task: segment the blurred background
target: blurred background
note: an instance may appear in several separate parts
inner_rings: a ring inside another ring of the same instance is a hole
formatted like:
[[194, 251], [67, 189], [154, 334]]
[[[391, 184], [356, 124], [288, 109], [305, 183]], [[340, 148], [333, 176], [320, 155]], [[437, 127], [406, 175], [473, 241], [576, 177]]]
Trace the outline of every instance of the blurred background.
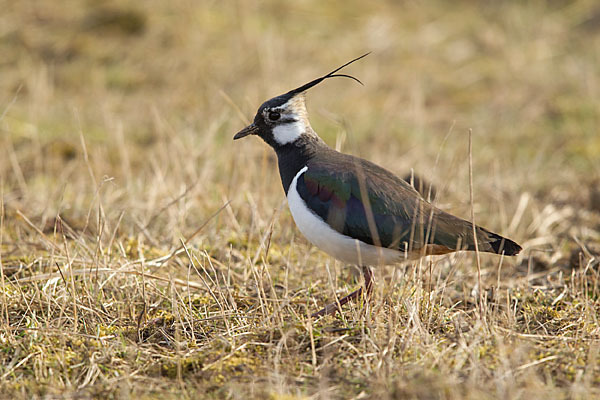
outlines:
[[[314, 129], [332, 146], [370, 159], [402, 175], [412, 169], [441, 186], [441, 201], [466, 202], [468, 128], [473, 130], [476, 198], [505, 214], [502, 226], [517, 205], [511, 201], [525, 191], [542, 196], [551, 193], [565, 201], [589, 205], [590, 187], [600, 175], [600, 97], [600, 8], [596, 1], [470, 2], [351, 2], [153, 1], [62, 1], [58, 2], [4, 1], [0, 23], [0, 73], [2, 152], [0, 164], [7, 207], [29, 208], [34, 214], [64, 212], [86, 215], [89, 202], [103, 178], [111, 181], [101, 190], [119, 198], [118, 208], [141, 221], [162, 201], [196, 184], [190, 193], [210, 202], [239, 198], [243, 191], [273, 195], [269, 205], [278, 204], [281, 196], [272, 152], [256, 139], [233, 144], [230, 137], [251, 119], [261, 102], [299, 85], [369, 50], [373, 54], [347, 70], [365, 82], [364, 88], [344, 80], [331, 80], [311, 91], [307, 102]], [[84, 166], [82, 138], [89, 154], [88, 167]], [[261, 173], [261, 189], [249, 178]], [[183, 215], [172, 224], [181, 229]], [[205, 215], [204, 209], [194, 209], [193, 215]]]
[[[10, 289], [3, 290], [3, 331], [15, 333], [2, 341], [3, 388], [29, 395], [91, 389], [97, 396], [111, 392], [117, 375], [142, 394], [160, 385], [172, 391], [170, 378], [195, 377], [179, 387], [202, 393], [235, 377], [262, 385], [270, 390], [311, 392], [322, 375], [321, 389], [344, 381], [336, 394], [385, 393], [393, 386], [410, 398], [434, 386], [461, 399], [467, 393], [508, 398], [512, 390], [551, 390], [597, 384], [600, 365], [585, 366], [590, 341], [597, 333], [598, 274], [586, 273], [600, 257], [600, 4], [596, 0], [472, 1], [220, 1], [0, 0], [0, 191], [2, 195], [1, 264]], [[343, 344], [368, 332], [360, 325], [348, 340], [345, 331], [315, 329], [323, 348], [311, 356], [312, 330], [305, 330], [304, 315], [353, 285], [350, 270], [310, 246], [297, 232], [286, 206], [273, 151], [256, 137], [234, 142], [231, 137], [251, 120], [262, 102], [313, 79], [370, 50], [371, 55], [343, 71], [359, 78], [365, 86], [343, 79], [329, 80], [308, 92], [307, 101], [312, 126], [330, 146], [374, 161], [402, 177], [412, 170], [437, 187], [436, 205], [465, 219], [470, 216], [468, 146], [471, 129], [476, 222], [523, 244], [523, 254], [499, 269], [497, 258], [482, 257], [484, 287], [499, 289], [490, 325], [525, 334], [517, 339], [484, 334], [472, 318], [478, 289], [474, 257], [447, 258], [394, 280], [391, 268], [378, 270], [382, 298], [396, 311], [380, 313], [365, 339], [356, 340], [361, 356]], [[160, 261], [193, 234], [189, 247], [215, 292], [232, 301], [231, 309], [219, 307], [190, 269], [191, 255]], [[371, 342], [389, 340], [388, 325], [402, 329], [382, 365]], [[324, 347], [337, 354], [350, 369], [321, 356]], [[275, 312], [269, 308], [275, 292], [288, 304]], [[563, 335], [583, 341], [544, 342], [551, 335]], [[220, 356], [243, 343], [243, 350], [228, 353], [227, 364], [216, 364]], [[278, 331], [293, 343], [282, 352]], [[181, 346], [175, 363], [173, 339], [179, 335]], [[182, 323], [176, 309], [183, 310], [191, 328]], [[428, 323], [414, 329], [415, 314]], [[446, 284], [439, 292], [429, 279]], [[237, 309], [255, 319], [237, 318]], [[53, 329], [65, 335], [58, 344]], [[175, 288], [185, 294], [176, 302]]]

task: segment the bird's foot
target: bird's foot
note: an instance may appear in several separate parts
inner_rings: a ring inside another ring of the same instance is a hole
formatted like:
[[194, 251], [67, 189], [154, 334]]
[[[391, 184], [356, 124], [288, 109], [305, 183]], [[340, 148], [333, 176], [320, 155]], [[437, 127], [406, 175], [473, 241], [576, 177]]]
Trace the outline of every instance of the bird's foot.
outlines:
[[[315, 318], [326, 315], [335, 315], [339, 308], [350, 301], [360, 298], [363, 293], [363, 288], [361, 287], [348, 295], [340, 299], [336, 302], [331, 303], [325, 306], [324, 308], [317, 312], [312, 314], [311, 317]], [[365, 290], [366, 294], [366, 300], [369, 299], [372, 291], [373, 283], [373, 273], [370, 267], [363, 267], [364, 285]]]
[[355, 291], [344, 297], [338, 300], [338, 302], [334, 302], [327, 305], [324, 308], [317, 312], [310, 315], [315, 318], [326, 315], [334, 315], [338, 310], [338, 303], [340, 307], [347, 303], [351, 300], [358, 298], [362, 295], [362, 288], [360, 288]]

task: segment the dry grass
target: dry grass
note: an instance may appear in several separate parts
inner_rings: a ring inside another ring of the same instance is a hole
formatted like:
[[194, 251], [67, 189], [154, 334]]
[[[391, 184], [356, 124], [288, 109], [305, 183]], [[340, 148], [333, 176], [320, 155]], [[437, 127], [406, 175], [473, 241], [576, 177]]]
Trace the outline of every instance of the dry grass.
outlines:
[[[600, 396], [599, 318], [600, 228], [600, 9], [595, 1], [380, 3], [349, 1], [343, 6], [314, 1], [294, 2], [88, 2], [65, 0], [60, 3], [4, 0], [0, 17], [0, 154], [1, 228], [0, 391], [3, 397], [322, 398], [591, 398]], [[434, 258], [410, 265], [377, 269], [374, 302], [370, 307], [350, 306], [341, 316], [310, 322], [309, 313], [358, 284], [353, 271], [310, 246], [298, 233], [286, 208], [272, 151], [255, 139], [233, 143], [230, 138], [251, 117], [260, 103], [368, 50], [374, 53], [351, 69], [367, 86], [334, 79], [314, 89], [308, 99], [314, 127], [330, 145], [366, 157], [402, 175], [412, 168], [438, 185], [438, 206], [464, 217], [469, 217], [468, 129], [473, 131], [473, 181], [476, 221], [521, 243], [525, 249], [517, 259], [481, 256], [481, 289], [473, 253]]]

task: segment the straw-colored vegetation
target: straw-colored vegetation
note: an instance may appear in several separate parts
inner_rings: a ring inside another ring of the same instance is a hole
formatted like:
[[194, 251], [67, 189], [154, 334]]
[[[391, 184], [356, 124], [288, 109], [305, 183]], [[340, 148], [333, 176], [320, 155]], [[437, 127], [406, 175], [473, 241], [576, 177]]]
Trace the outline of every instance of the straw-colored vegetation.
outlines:
[[[0, 5], [0, 183], [1, 194], [0, 397], [225, 398], [471, 398], [597, 398], [600, 394], [599, 316], [600, 204], [600, 11], [597, 1], [445, 2], [203, 1], [3, 1]], [[368, 158], [403, 176], [412, 169], [437, 185], [437, 206], [469, 219], [468, 131], [472, 128], [474, 211], [478, 223], [522, 243], [524, 250], [516, 259], [481, 254], [481, 288], [474, 254], [460, 254], [376, 269], [374, 300], [368, 308], [354, 303], [340, 315], [312, 321], [307, 315], [361, 283], [352, 267], [340, 264], [308, 244], [295, 227], [285, 203], [272, 150], [255, 137], [234, 143], [231, 136], [250, 119], [261, 102], [311, 79], [368, 50], [374, 53], [348, 69], [365, 83], [364, 88], [348, 80], [330, 80], [311, 90], [307, 101], [314, 128], [331, 146]]]

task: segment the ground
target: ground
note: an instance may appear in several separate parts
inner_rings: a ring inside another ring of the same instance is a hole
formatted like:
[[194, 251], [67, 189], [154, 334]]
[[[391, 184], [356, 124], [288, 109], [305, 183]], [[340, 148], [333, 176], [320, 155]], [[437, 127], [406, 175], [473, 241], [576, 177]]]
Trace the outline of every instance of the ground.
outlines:
[[[7, 398], [321, 398], [491, 399], [496, 398], [598, 398], [600, 394], [599, 318], [600, 230], [600, 8], [596, 1], [470, 2], [298, 2], [84, 1], [40, 2], [0, 1], [0, 266], [0, 393]], [[480, 254], [480, 275], [474, 253], [461, 253], [375, 269], [376, 286], [371, 304], [353, 303], [336, 316], [313, 320], [308, 315], [361, 283], [355, 268], [335, 261], [309, 244], [296, 229], [286, 205], [273, 152], [256, 137], [234, 142], [231, 137], [252, 118], [262, 101], [300, 85], [369, 50], [373, 53], [347, 70], [366, 84], [334, 78], [309, 91], [307, 102], [313, 127], [330, 146], [374, 161], [401, 176], [414, 172], [435, 184], [437, 207], [470, 219], [472, 206], [477, 223], [517, 241], [525, 248], [517, 258]], [[469, 131], [472, 136], [472, 187], [469, 181]]]

